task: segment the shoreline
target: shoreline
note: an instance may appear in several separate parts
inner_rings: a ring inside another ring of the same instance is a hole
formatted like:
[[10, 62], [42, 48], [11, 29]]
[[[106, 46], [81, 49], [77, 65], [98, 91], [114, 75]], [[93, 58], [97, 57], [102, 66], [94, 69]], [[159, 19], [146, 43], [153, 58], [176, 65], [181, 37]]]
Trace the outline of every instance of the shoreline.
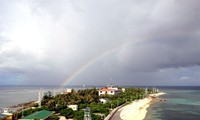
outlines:
[[158, 96], [166, 94], [162, 92], [159, 93], [153, 94], [151, 94], [146, 98], [138, 100], [133, 101], [131, 104], [125, 106], [120, 109], [120, 119], [125, 120], [142, 120], [146, 117], [147, 111], [148, 113], [147, 109], [150, 105], [153, 102], [166, 101], [160, 98], [158, 98]]
[[28, 101], [30, 102], [20, 103], [16, 105], [13, 105], [5, 107], [2, 107], [1, 111], [2, 110], [5, 108], [8, 108], [9, 110], [10, 111], [14, 113], [19, 112], [23, 109], [29, 108], [34, 106], [33, 105], [38, 101]]

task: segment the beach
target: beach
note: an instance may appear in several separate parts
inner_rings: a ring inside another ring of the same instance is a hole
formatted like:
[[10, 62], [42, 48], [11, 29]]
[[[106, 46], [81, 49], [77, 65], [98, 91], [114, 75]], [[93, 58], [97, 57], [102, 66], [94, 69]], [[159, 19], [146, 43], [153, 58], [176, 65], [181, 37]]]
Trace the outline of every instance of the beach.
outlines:
[[152, 102], [159, 101], [163, 101], [162, 99], [156, 98], [159, 96], [164, 94], [166, 93], [161, 92], [156, 94], [151, 94], [146, 98], [138, 100], [133, 101], [132, 103], [123, 107], [119, 110], [120, 112], [120, 119], [125, 120], [143, 120], [145, 118], [147, 111], [147, 109], [151, 103]]

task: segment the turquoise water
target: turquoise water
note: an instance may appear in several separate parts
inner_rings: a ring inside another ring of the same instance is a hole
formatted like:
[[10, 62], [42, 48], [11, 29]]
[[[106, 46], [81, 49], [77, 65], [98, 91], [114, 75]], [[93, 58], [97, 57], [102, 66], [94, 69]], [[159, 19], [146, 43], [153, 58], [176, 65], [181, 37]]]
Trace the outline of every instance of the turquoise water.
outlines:
[[170, 87], [166, 88], [160, 88], [167, 94], [159, 97], [163, 98], [168, 100], [165, 102], [160, 102], [152, 104], [147, 110], [148, 110], [147, 116], [146, 116], [145, 120], [200, 120], [200, 87]]

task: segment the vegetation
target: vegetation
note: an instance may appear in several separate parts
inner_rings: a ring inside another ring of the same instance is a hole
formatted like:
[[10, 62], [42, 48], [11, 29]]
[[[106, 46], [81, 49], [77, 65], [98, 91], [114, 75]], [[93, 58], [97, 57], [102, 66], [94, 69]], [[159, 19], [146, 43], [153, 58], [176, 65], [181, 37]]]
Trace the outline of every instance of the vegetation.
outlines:
[[70, 108], [66, 108], [68, 109], [64, 109], [60, 111], [60, 115], [64, 116], [68, 119], [69, 118], [73, 118], [74, 116], [74, 111]]
[[49, 119], [52, 120], [59, 120], [59, 117], [55, 115], [51, 115]]
[[[42, 107], [40, 108], [24, 110], [23, 115], [26, 116], [36, 111], [39, 111], [43, 109], [54, 111], [67, 118], [72, 118], [76, 120], [83, 120], [84, 116], [84, 110], [87, 106], [91, 108], [91, 115], [93, 120], [101, 120], [105, 118], [113, 108], [117, 107], [125, 103], [144, 97], [145, 91], [144, 89], [136, 88], [126, 88], [125, 92], [121, 92], [120, 94], [114, 95], [107, 95], [109, 94], [99, 96], [98, 93], [98, 89], [94, 88], [90, 89], [87, 89], [75, 91], [73, 89], [72, 92], [67, 94], [58, 94], [57, 96], [53, 97], [51, 93], [52, 92], [47, 92], [43, 98], [42, 103]], [[74, 111], [66, 106], [71, 105], [72, 104], [77, 104], [79, 108], [78, 107], [78, 111]], [[104, 104], [99, 102], [100, 97], [101, 98], [106, 98], [110, 100], [109, 102], [105, 103]], [[51, 120], [58, 120], [58, 116], [54, 115], [50, 116]], [[18, 118], [22, 118], [22, 112], [18, 113]], [[148, 93], [151, 93], [151, 90], [149, 88]]]

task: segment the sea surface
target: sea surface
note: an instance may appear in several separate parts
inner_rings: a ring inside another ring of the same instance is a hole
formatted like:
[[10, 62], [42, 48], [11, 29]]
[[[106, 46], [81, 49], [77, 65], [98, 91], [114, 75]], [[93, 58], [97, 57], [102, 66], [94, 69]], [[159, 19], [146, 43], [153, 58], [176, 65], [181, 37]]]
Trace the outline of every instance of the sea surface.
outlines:
[[[37, 101], [38, 99], [38, 97], [39, 91], [43, 91], [43, 93], [50, 91], [52, 94], [53, 96], [54, 94], [54, 90], [56, 95], [64, 91], [66, 91], [66, 89], [71, 88], [76, 89], [74, 90], [80, 89], [84, 89], [79, 86], [64, 87], [54, 86], [0, 86], [0, 112], [2, 112], [4, 108], [11, 107], [9, 106], [17, 105], [22, 103], [26, 103], [32, 101]], [[12, 108], [9, 109], [12, 111]]]
[[167, 94], [164, 95], [159, 97], [168, 100], [164, 102], [157, 102], [152, 104], [147, 110], [148, 112], [146, 117], [145, 120], [200, 120], [200, 87], [177, 87], [173, 86], [175, 87], [157, 87], [161, 90]]

